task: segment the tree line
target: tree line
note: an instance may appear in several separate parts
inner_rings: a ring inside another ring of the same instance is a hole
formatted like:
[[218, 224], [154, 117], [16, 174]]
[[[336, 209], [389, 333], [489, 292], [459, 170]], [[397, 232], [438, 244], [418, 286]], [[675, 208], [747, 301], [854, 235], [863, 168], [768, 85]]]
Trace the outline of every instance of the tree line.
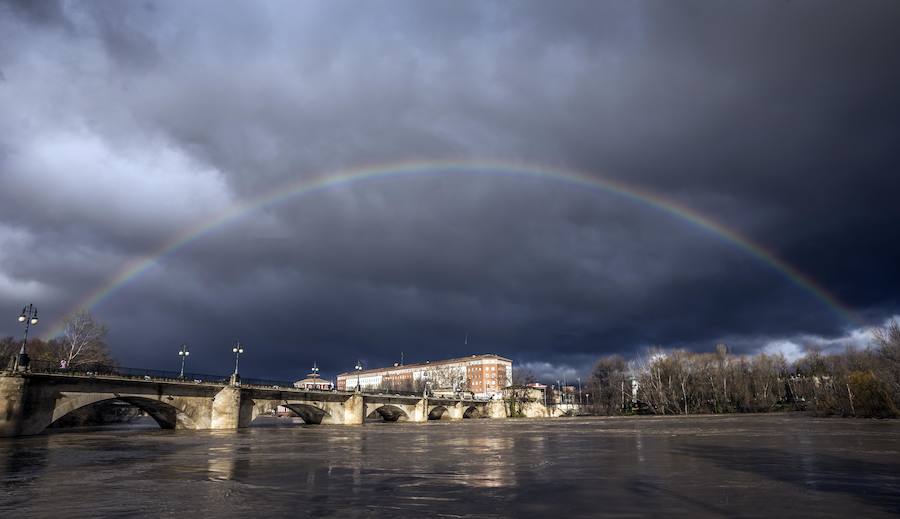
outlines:
[[[98, 322], [86, 311], [81, 311], [66, 319], [63, 334], [56, 338], [46, 341], [36, 338], [28, 338], [27, 351], [33, 367], [45, 367], [71, 369], [94, 365], [114, 365], [115, 363], [106, 341], [108, 330], [106, 326]], [[22, 345], [22, 338], [7, 337], [0, 339], [0, 359], [11, 366]]]
[[900, 325], [894, 322], [874, 331], [871, 345], [866, 349], [827, 354], [812, 348], [804, 357], [791, 363], [779, 354], [733, 355], [721, 344], [712, 352], [699, 353], [683, 350], [666, 351], [652, 348], [646, 356], [629, 362], [617, 355], [603, 357], [595, 364], [588, 384], [593, 412], [604, 415], [641, 413], [654, 414], [739, 413], [785, 411], [811, 411], [817, 414], [866, 417], [897, 417], [900, 400]]

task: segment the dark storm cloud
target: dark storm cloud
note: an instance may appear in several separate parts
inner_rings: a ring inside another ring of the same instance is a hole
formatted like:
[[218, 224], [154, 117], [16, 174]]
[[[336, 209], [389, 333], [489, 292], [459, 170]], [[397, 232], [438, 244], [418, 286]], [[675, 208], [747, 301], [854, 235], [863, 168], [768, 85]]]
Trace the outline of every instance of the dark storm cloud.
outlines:
[[36, 1], [24, 0], [7, 0], [3, 2], [5, 14], [13, 14], [22, 18], [28, 22], [37, 25], [53, 25], [64, 24], [66, 21], [61, 2], [56, 0], [40, 0]]
[[[893, 2], [778, 2], [738, 4], [707, 2], [428, 3], [2, 2], [0, 6], [0, 182], [0, 303], [14, 309], [27, 298], [57, 317], [130, 261], [159, 249], [192, 226], [277, 186], [348, 167], [408, 160], [487, 158], [558, 166], [616, 179], [676, 200], [752, 237], [819, 281], [876, 323], [896, 312], [900, 248], [896, 235], [900, 123], [899, 7]], [[172, 345], [191, 340], [204, 370], [227, 370], [227, 345], [238, 336], [248, 345], [247, 369], [261, 375], [293, 377], [315, 358], [332, 373], [363, 357], [371, 366], [392, 361], [403, 351], [410, 360], [496, 350], [547, 374], [582, 368], [601, 352], [633, 354], [649, 344], [703, 348], [725, 339], [744, 352], [803, 337], [842, 336], [849, 326], [833, 310], [752, 256], [663, 212], [612, 195], [541, 181], [454, 174], [437, 177], [366, 182], [287, 200], [209, 233], [163, 258], [141, 277], [110, 295], [94, 312], [112, 328], [115, 348], [123, 363], [164, 367]]]

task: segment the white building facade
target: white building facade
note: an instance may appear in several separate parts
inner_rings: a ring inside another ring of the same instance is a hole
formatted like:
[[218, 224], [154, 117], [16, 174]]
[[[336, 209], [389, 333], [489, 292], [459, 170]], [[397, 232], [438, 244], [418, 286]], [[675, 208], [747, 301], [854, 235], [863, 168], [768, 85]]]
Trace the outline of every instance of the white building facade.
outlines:
[[429, 392], [452, 393], [469, 393], [478, 398], [492, 398], [502, 395], [502, 389], [512, 384], [512, 360], [494, 354], [484, 354], [459, 358], [405, 365], [397, 365], [390, 367], [343, 373], [337, 376], [337, 390], [353, 390], [358, 386], [363, 390], [404, 391], [421, 391], [427, 386]]

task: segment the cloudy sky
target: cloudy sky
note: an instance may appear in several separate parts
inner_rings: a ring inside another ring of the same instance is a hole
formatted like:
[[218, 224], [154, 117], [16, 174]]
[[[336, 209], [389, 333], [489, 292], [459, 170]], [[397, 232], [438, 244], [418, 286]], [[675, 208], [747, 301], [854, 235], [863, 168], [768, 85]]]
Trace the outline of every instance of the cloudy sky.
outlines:
[[[315, 360], [327, 375], [350, 369], [359, 357], [371, 368], [405, 358], [408, 362], [481, 352], [501, 353], [548, 376], [581, 373], [602, 353], [637, 354], [650, 345], [708, 350], [720, 340], [743, 352], [833, 343], [900, 313], [900, 30], [900, 4], [895, 1], [649, 2], [307, 2], [1, 1], [0, 6], [0, 305], [10, 317], [0, 321], [0, 336], [20, 335], [14, 316], [29, 301], [41, 310], [40, 332], [50, 336], [61, 318], [133, 265], [152, 258], [148, 268], [111, 291], [89, 309], [109, 327], [112, 349], [123, 365], [177, 370], [177, 345], [188, 342], [195, 372], [228, 372], [235, 338], [246, 345], [241, 371], [248, 377], [300, 377]], [[561, 169], [618, 183], [689, 208], [770, 251], [854, 310], [850, 318], [748, 250], [651, 204], [557, 180], [453, 168], [346, 183], [251, 210], [157, 258], [156, 251], [251, 200], [339, 171], [410, 161], [503, 162], [538, 170]]]

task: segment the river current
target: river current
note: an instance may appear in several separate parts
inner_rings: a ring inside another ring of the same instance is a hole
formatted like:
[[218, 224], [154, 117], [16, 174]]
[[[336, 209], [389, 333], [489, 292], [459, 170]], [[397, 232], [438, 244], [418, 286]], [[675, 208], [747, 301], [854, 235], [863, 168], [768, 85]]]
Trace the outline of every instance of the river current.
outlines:
[[529, 420], [472, 420], [413, 423], [382, 423], [359, 426], [309, 426], [264, 418], [262, 426], [239, 431], [171, 431], [143, 427], [83, 429], [0, 441], [0, 517], [186, 516], [247, 517], [598, 517], [678, 516], [767, 517], [876, 517], [900, 513], [900, 422], [778, 415], [737, 416], [597, 418]]

